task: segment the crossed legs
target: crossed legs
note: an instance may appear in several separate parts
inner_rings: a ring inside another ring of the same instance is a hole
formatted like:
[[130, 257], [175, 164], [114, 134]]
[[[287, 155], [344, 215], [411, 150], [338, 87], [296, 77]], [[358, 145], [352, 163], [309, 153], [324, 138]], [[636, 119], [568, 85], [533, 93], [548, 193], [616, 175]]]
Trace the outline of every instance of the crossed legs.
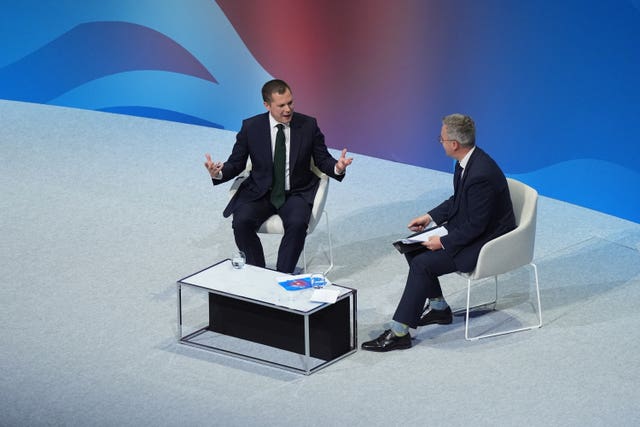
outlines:
[[393, 317], [393, 320], [405, 324], [412, 328], [416, 328], [424, 308], [427, 299], [438, 298], [443, 296], [438, 277], [442, 275], [458, 271], [453, 260], [444, 250], [432, 251], [426, 249], [407, 254], [407, 260], [409, 264], [409, 271], [406, 284], [403, 293]]

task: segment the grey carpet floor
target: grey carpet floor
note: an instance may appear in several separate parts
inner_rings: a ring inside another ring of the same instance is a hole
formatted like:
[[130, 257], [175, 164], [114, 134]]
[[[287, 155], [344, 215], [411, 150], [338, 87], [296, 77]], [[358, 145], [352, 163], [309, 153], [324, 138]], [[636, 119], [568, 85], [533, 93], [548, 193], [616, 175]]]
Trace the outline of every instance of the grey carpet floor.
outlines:
[[[212, 188], [203, 164], [205, 151], [224, 161], [230, 152], [235, 133], [200, 127], [103, 113], [0, 100], [0, 137], [1, 239], [0, 426], [197, 426], [462, 425], [639, 425], [640, 376], [638, 335], [640, 291], [640, 225], [542, 196], [539, 203], [535, 261], [539, 267], [544, 325], [541, 329], [473, 342], [464, 341], [464, 321], [412, 330], [414, 348], [382, 355], [360, 351], [308, 377], [180, 345], [176, 341], [176, 280], [228, 256], [234, 249], [229, 220], [222, 218], [228, 187]], [[451, 192], [451, 175], [356, 154], [344, 183], [331, 182], [327, 204], [337, 263], [329, 279], [358, 290], [359, 342], [375, 337], [390, 319], [401, 293], [407, 271], [405, 260], [391, 247], [391, 241], [405, 234], [408, 220], [435, 205]], [[479, 328], [532, 320], [530, 274], [524, 270], [506, 276], [499, 311], [474, 319]], [[312, 269], [326, 263], [326, 232], [321, 226], [308, 238], [307, 251]], [[443, 279], [446, 296], [454, 307], [464, 304], [466, 283], [452, 274]], [[268, 262], [274, 263], [278, 237], [265, 236]]]

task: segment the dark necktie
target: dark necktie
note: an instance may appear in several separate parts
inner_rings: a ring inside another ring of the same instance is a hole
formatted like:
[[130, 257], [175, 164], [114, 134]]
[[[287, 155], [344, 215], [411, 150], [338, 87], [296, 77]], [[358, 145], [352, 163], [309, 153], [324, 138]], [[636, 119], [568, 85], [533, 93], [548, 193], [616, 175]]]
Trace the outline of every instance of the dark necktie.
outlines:
[[454, 179], [454, 192], [457, 193], [459, 185], [460, 185], [463, 169], [460, 164], [459, 162], [456, 162], [455, 168]]
[[286, 154], [284, 128], [284, 124], [277, 124], [278, 129], [276, 137], [274, 156], [274, 160], [273, 175], [271, 195], [270, 199], [275, 208], [278, 209], [284, 204], [285, 198], [285, 172]]

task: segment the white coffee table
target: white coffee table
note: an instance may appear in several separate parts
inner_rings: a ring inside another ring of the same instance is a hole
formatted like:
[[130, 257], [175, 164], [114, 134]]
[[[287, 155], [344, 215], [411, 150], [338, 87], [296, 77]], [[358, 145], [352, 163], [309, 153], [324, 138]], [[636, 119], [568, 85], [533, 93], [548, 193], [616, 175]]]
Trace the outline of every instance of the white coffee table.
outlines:
[[[357, 351], [357, 290], [333, 284], [327, 286], [339, 290], [339, 296], [334, 304], [313, 302], [309, 300], [313, 290], [287, 291], [277, 283], [276, 278], [287, 275], [273, 270], [247, 265], [241, 269], [234, 269], [227, 259], [177, 281], [178, 315], [178, 341], [183, 344], [308, 375], [333, 363]], [[190, 296], [182, 295], [188, 291]]]

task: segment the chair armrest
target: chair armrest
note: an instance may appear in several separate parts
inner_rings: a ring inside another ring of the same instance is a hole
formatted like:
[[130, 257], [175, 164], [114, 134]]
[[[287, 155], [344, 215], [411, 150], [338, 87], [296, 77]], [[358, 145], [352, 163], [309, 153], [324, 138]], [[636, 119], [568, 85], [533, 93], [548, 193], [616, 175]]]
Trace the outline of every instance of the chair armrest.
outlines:
[[486, 243], [481, 249], [476, 267], [470, 276], [473, 280], [502, 274], [528, 264], [533, 260], [535, 237], [535, 220], [519, 226], [510, 232], [496, 238]]
[[235, 179], [232, 184], [229, 190], [229, 197], [231, 198], [234, 196], [238, 189], [241, 183], [249, 176], [251, 169], [252, 166], [250, 160], [247, 160], [247, 165], [244, 171], [239, 174]]

